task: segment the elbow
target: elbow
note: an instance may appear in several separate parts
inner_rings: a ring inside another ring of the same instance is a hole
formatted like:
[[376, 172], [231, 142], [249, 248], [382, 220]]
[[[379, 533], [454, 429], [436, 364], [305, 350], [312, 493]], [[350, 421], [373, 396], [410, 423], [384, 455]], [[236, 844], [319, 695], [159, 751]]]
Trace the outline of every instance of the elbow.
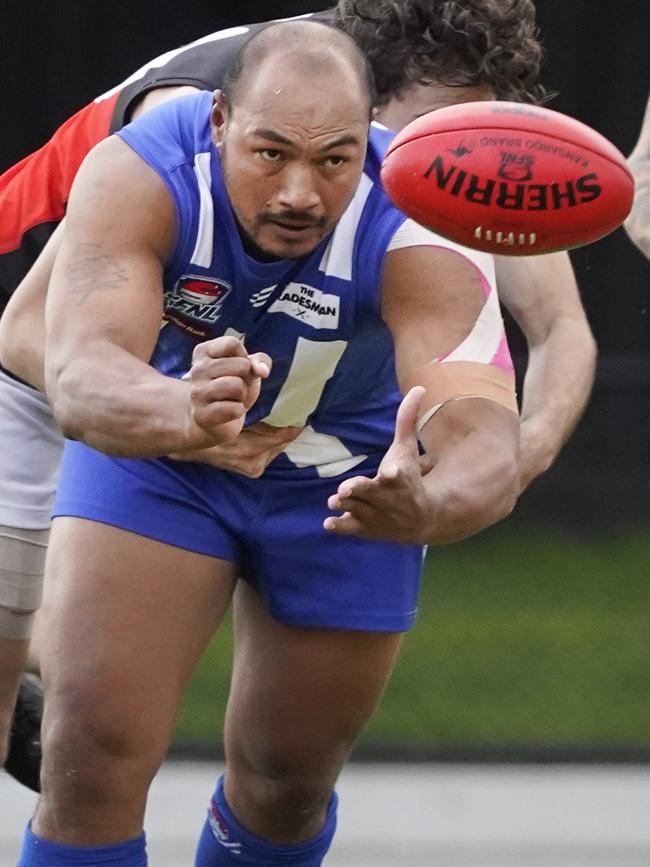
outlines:
[[502, 458], [498, 465], [493, 468], [492, 483], [487, 485], [486, 494], [482, 497], [477, 497], [473, 505], [467, 504], [467, 525], [469, 531], [466, 535], [471, 535], [495, 524], [508, 517], [514, 509], [519, 497], [521, 488], [520, 483], [521, 468], [518, 455], [513, 453]]
[[47, 364], [45, 370], [45, 377], [46, 393], [51, 406], [56, 423], [63, 436], [68, 439], [84, 441], [86, 432], [83, 423], [83, 417], [80, 411], [79, 401], [75, 397], [79, 392], [74, 366], [63, 366], [59, 367], [52, 364]]
[[493, 463], [488, 477], [484, 477], [477, 485], [459, 487], [454, 491], [448, 491], [444, 521], [437, 520], [433, 537], [426, 540], [428, 544], [435, 545], [448, 544], [459, 541], [474, 535], [506, 518], [512, 513], [520, 494], [520, 465], [517, 453], [503, 454], [500, 460]]

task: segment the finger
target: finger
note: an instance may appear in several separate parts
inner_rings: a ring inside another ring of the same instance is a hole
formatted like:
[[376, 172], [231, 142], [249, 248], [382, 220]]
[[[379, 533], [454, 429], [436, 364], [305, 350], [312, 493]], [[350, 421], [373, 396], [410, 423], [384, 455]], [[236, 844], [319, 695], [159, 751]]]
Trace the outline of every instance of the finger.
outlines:
[[[368, 497], [375, 480], [362, 476], [345, 479], [339, 486], [336, 493], [329, 498], [332, 502], [335, 498], [337, 501], [351, 499], [351, 498], [364, 499]], [[338, 505], [329, 508], [340, 508]]]
[[193, 353], [193, 359], [196, 357], [207, 356], [212, 358], [233, 357], [239, 357], [248, 358], [248, 353], [240, 340], [233, 336], [222, 336], [201, 343], [196, 346]]
[[323, 528], [327, 531], [342, 535], [362, 535], [364, 531], [361, 522], [348, 512], [339, 517], [330, 516], [323, 521]]
[[272, 366], [272, 360], [266, 353], [262, 352], [250, 354], [249, 358], [253, 374], [263, 379], [267, 378], [269, 376]]
[[224, 400], [237, 401], [243, 404], [248, 394], [248, 389], [245, 383], [239, 376], [221, 376], [214, 379], [209, 379], [200, 383], [193, 383], [191, 394], [192, 403], [196, 405], [207, 404]]
[[204, 355], [196, 358], [193, 362], [190, 371], [191, 382], [216, 380], [221, 377], [232, 376], [247, 380], [251, 375], [251, 362], [246, 358], [242, 357], [214, 358]]
[[197, 426], [208, 432], [212, 432], [217, 428], [229, 422], [238, 421], [243, 420], [245, 410], [242, 402], [221, 400], [200, 407], [192, 410], [192, 419]]
[[385, 482], [392, 482], [399, 481], [401, 476], [401, 470], [398, 464], [389, 462], [385, 464], [380, 465], [377, 475], [378, 479]]
[[369, 526], [377, 520], [377, 515], [378, 511], [376, 507], [365, 501], [351, 499], [353, 500], [345, 500], [340, 511], [351, 516], [365, 526]]
[[415, 386], [409, 390], [403, 399], [398, 409], [395, 424], [394, 443], [405, 443], [413, 440], [417, 434], [417, 426], [421, 402], [425, 393], [424, 387], [420, 386]]

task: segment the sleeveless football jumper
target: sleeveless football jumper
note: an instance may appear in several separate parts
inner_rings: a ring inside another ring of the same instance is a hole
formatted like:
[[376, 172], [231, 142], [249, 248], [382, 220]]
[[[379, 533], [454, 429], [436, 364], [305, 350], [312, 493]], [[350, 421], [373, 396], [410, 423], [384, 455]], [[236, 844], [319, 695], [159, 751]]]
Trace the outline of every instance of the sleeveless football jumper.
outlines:
[[273, 369], [247, 419], [247, 424], [262, 420], [271, 425], [302, 425], [305, 431], [271, 464], [261, 479], [251, 479], [202, 465], [180, 463], [165, 459], [139, 460], [109, 458], [79, 443], [67, 443], [54, 515], [79, 515], [204, 554], [236, 561], [240, 575], [260, 589], [273, 616], [286, 624], [381, 631], [404, 631], [414, 618], [423, 548], [336, 536], [322, 529], [328, 498], [343, 478], [360, 473], [373, 474], [392, 439], [395, 414], [401, 397], [395, 376], [392, 337], [380, 317], [381, 270], [390, 241], [406, 219], [389, 202], [377, 181], [381, 156], [392, 134], [380, 128], [373, 129], [364, 173], [349, 207], [334, 230], [308, 257], [260, 263], [245, 253], [224, 185], [219, 158], [210, 138], [211, 95], [203, 93], [160, 106], [118, 133], [165, 181], [176, 207], [178, 232], [175, 249], [164, 271], [164, 321], [151, 363], [165, 375], [182, 377], [189, 369], [196, 342], [226, 334], [238, 334], [250, 352], [265, 350], [273, 360]]

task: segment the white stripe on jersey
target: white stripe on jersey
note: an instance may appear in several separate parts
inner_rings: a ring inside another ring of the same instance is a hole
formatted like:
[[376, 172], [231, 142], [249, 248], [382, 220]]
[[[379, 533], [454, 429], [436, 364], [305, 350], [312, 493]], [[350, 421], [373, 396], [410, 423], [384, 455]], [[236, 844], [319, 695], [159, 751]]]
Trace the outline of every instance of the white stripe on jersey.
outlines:
[[492, 254], [470, 249], [445, 238], [424, 227], [411, 219], [407, 219], [397, 230], [390, 243], [387, 252], [411, 246], [435, 246], [449, 249], [462, 255], [471, 261], [486, 279], [491, 288], [494, 288], [496, 283], [494, 258]]
[[326, 384], [332, 376], [347, 346], [347, 341], [341, 340], [321, 342], [299, 337], [289, 371], [269, 414], [262, 420], [276, 427], [305, 425], [307, 420], [317, 407]]
[[504, 327], [496, 291], [491, 291], [483, 308], [470, 334], [451, 352], [442, 359], [442, 363], [460, 361], [466, 361], [479, 362], [488, 364], [492, 362], [499, 349], [504, 336]]
[[499, 348], [504, 336], [504, 328], [496, 288], [494, 255], [470, 249], [441, 237], [408, 218], [397, 230], [388, 248], [388, 252], [414, 246], [434, 246], [450, 250], [459, 254], [466, 258], [476, 267], [484, 281], [487, 292], [486, 302], [478, 317], [470, 334], [453, 350], [441, 360], [442, 362], [459, 361], [472, 361], [486, 363], [491, 363]]
[[197, 180], [200, 199], [199, 216], [195, 246], [191, 258], [191, 264], [206, 268], [210, 268], [214, 251], [213, 247], [214, 239], [214, 203], [212, 195], [211, 160], [210, 151], [195, 155], [194, 170]]
[[337, 437], [317, 432], [308, 425], [293, 442], [287, 446], [284, 451], [288, 458], [299, 468], [314, 466], [320, 478], [331, 478], [348, 471], [364, 461], [368, 455], [353, 455]]
[[351, 202], [338, 223], [321, 261], [318, 269], [328, 275], [340, 278], [348, 281], [352, 279], [352, 271], [353, 251], [359, 222], [365, 205], [373, 185], [369, 177], [364, 174], [361, 179]]

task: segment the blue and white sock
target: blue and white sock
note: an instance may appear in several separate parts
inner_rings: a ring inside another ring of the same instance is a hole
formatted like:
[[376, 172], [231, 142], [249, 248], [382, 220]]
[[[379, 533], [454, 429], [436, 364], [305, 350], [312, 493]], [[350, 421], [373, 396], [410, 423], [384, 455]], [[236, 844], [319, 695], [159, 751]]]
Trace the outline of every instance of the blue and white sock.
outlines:
[[45, 840], [32, 833], [30, 822], [25, 831], [22, 850], [17, 867], [71, 867], [71, 865], [91, 865], [97, 867], [104, 865], [119, 865], [119, 867], [147, 867], [146, 843], [144, 833], [137, 838], [125, 842], [98, 847], [82, 846], [71, 846]]
[[234, 865], [246, 865], [250, 867], [273, 867], [278, 864], [287, 867], [319, 867], [330, 847], [336, 828], [337, 795], [333, 794], [327, 810], [325, 825], [317, 836], [296, 845], [278, 845], [263, 840], [255, 836], [242, 827], [234, 816], [226, 801], [221, 776], [208, 811], [208, 815], [199, 841], [195, 861], [195, 867], [230, 867]]

